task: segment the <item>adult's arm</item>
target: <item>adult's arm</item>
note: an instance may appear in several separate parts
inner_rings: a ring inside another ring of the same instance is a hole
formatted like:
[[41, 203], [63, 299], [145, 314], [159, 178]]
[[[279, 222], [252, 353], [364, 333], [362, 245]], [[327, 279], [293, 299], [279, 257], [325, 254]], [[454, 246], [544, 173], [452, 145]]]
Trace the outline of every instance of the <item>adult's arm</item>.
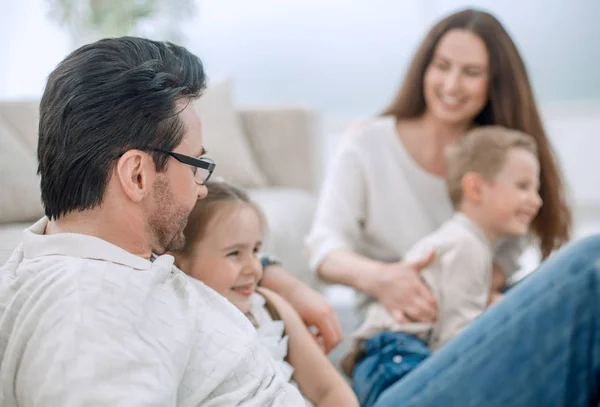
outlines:
[[24, 407], [43, 406], [62, 406], [66, 407], [95, 406], [142, 406], [146, 407], [175, 406], [176, 381], [167, 375], [167, 365], [150, 343], [136, 333], [125, 328], [118, 334], [114, 331], [74, 323], [65, 319], [58, 321], [44, 332], [40, 332], [30, 340], [27, 350], [19, 365], [19, 369], [15, 379], [15, 390], [17, 404]]
[[266, 288], [273, 291], [281, 296], [291, 305], [300, 316], [307, 327], [317, 329], [314, 333], [318, 343], [322, 346], [324, 352], [328, 353], [340, 343], [343, 339], [341, 326], [337, 315], [329, 303], [322, 294], [313, 289], [293, 276], [280, 265], [273, 265], [266, 266], [261, 285]]
[[366, 175], [370, 169], [359, 146], [355, 144], [354, 134], [348, 134], [343, 140], [331, 163], [323, 186], [311, 232], [307, 239], [307, 247], [309, 254], [311, 267], [315, 270], [320, 278], [330, 283], [347, 285], [376, 298], [400, 321], [413, 320], [427, 322], [433, 321], [436, 313], [435, 299], [419, 277], [418, 271], [430, 262], [430, 256], [416, 263], [385, 263], [373, 260], [356, 253], [356, 248], [362, 234], [362, 226], [365, 222], [370, 190]]
[[388, 263], [375, 261], [346, 250], [337, 250], [327, 255], [319, 269], [319, 274], [324, 280], [334, 283], [348, 285], [375, 298], [400, 322], [416, 321], [421, 322], [433, 322], [436, 317], [436, 303], [435, 299], [418, 274], [433, 261], [436, 253], [432, 252], [417, 261]]

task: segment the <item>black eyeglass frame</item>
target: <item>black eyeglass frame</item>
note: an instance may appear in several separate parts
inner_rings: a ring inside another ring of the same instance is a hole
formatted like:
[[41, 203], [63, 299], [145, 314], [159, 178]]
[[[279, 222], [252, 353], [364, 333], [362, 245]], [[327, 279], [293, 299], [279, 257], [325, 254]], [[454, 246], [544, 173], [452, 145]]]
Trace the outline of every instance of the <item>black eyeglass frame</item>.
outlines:
[[182, 154], [164, 150], [152, 148], [147, 150], [161, 153], [166, 154], [172, 157], [178, 161], [185, 164], [195, 167], [204, 169], [209, 172], [207, 177], [203, 181], [200, 185], [204, 185], [210, 178], [216, 167], [216, 163], [211, 158], [205, 157], [196, 158]]

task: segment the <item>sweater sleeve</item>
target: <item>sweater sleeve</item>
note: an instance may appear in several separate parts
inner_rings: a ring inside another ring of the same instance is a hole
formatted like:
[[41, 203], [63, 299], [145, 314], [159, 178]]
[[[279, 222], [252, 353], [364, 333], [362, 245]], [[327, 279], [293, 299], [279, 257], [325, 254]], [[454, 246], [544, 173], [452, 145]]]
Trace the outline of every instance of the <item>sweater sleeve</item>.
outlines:
[[355, 250], [358, 241], [361, 233], [361, 223], [365, 220], [366, 194], [365, 163], [361, 160], [360, 149], [356, 144], [356, 137], [350, 134], [345, 135], [339, 147], [330, 164], [322, 189], [311, 231], [306, 240], [310, 266], [312, 270], [317, 270], [326, 256], [333, 251], [340, 249]]

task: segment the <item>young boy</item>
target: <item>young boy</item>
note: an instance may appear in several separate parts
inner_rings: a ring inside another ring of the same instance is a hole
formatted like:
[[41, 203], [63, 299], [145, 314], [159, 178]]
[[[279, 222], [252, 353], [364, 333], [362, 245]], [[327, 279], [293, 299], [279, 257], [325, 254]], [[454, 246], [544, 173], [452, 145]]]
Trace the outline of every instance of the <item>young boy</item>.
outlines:
[[370, 406], [385, 389], [408, 373], [434, 350], [456, 335], [489, 306], [492, 283], [492, 246], [499, 238], [525, 236], [542, 203], [538, 193], [540, 172], [535, 141], [526, 134], [496, 126], [486, 126], [474, 129], [449, 147], [446, 153], [446, 183], [456, 213], [438, 229], [418, 242], [405, 256], [406, 260], [418, 259], [435, 249], [437, 259], [422, 272], [422, 276], [437, 300], [438, 314], [436, 323], [399, 323], [377, 302], [368, 307], [365, 321], [353, 336], [354, 346], [343, 362], [344, 371], [352, 376], [353, 386], [362, 406]]

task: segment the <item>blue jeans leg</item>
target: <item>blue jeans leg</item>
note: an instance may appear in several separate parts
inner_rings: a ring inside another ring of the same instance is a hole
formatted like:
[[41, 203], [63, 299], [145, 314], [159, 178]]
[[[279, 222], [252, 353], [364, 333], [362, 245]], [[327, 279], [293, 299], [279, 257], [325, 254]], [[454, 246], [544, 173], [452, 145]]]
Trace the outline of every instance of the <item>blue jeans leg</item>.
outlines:
[[431, 354], [426, 343], [413, 336], [398, 332], [383, 332], [368, 339], [362, 344], [364, 355], [362, 359], [357, 362], [352, 374], [352, 386], [362, 407], [371, 407], [383, 391], [399, 380], [410, 372]]
[[386, 390], [377, 401], [376, 407], [420, 406], [468, 407], [472, 406], [501, 407], [567, 406], [572, 407], [599, 406], [600, 354], [600, 235], [570, 244], [550, 257], [536, 273], [508, 292], [505, 298], [476, 320], [459, 335], [426, 360], [412, 373]]

